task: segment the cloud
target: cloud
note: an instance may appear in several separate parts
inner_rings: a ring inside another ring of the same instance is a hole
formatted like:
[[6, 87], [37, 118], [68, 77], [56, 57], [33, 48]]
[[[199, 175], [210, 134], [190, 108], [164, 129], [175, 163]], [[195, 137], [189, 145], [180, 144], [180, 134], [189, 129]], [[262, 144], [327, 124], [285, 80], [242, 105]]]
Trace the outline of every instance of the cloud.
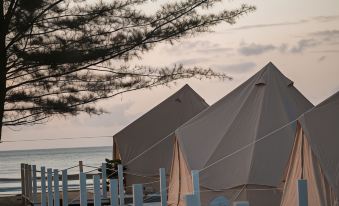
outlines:
[[257, 55], [259, 55], [265, 53], [269, 51], [275, 50], [277, 48], [274, 45], [270, 44], [265, 45], [261, 44], [252, 43], [250, 44], [241, 44], [240, 48], [238, 50], [239, 53], [246, 56]]
[[111, 106], [111, 107], [104, 109], [108, 112], [107, 113], [97, 116], [89, 116], [85, 114], [81, 115], [81, 117], [76, 119], [81, 119], [80, 122], [73, 122], [82, 126], [93, 127], [109, 127], [111, 128], [115, 126], [116, 127], [121, 127], [127, 125], [127, 124], [132, 122], [132, 119], [134, 119], [136, 115], [132, 114], [128, 114], [127, 110], [128, 111], [134, 103], [130, 102], [125, 103], [121, 102], [121, 104]]
[[320, 62], [325, 60], [326, 58], [326, 56], [322, 56], [317, 60]]
[[282, 22], [267, 24], [262, 24], [248, 25], [235, 28], [229, 30], [240, 30], [255, 29], [259, 28], [276, 27], [281, 26], [296, 25], [306, 23], [310, 21], [308, 20], [298, 20], [300, 21], [290, 22]]
[[297, 45], [296, 45], [290, 49], [290, 52], [295, 53], [300, 53], [304, 51], [305, 49], [317, 46], [318, 44], [319, 46], [319, 42], [313, 39], [302, 39], [298, 41]]
[[175, 62], [172, 64], [176, 64], [177, 66], [177, 64], [190, 65], [195, 65], [202, 62], [206, 62], [210, 59], [204, 58], [190, 58], [188, 59], [182, 59]]
[[[292, 47], [289, 51], [293, 53], [300, 53], [304, 52], [305, 49], [312, 48], [320, 45], [327, 44], [333, 45], [338, 44], [339, 44], [339, 30], [324, 30], [320, 31], [314, 32], [307, 34], [305, 38], [298, 41], [296, 45]], [[334, 53], [338, 52], [338, 50], [329, 50], [325, 51], [322, 51], [328, 53], [330, 53], [328, 52]]]
[[312, 36], [316, 38], [318, 38], [323, 41], [325, 42], [329, 42], [333, 43], [334, 42], [338, 42], [339, 40], [339, 30], [324, 30], [322, 31], [314, 32], [310, 34]]
[[332, 21], [339, 20], [339, 15], [334, 15], [332, 16], [320, 16], [312, 17], [308, 19], [303, 19], [296, 21], [279, 22], [277, 23], [263, 24], [247, 25], [230, 29], [231, 30], [243, 30], [252, 29], [263, 28], [278, 27], [282, 26], [297, 25], [312, 22], [316, 21], [317, 22], [324, 23]]
[[228, 53], [234, 50], [231, 48], [225, 47], [221, 44], [212, 42], [208, 40], [203, 41], [199, 40], [201, 41], [191, 41], [183, 42], [174, 46], [167, 48], [166, 49], [167, 52], [173, 54], [179, 54], [186, 53], [184, 54], [190, 53], [207, 54], [211, 54]]
[[225, 72], [234, 73], [245, 73], [253, 69], [257, 66], [256, 63], [252, 62], [245, 62], [241, 63], [235, 64], [230, 64], [226, 65], [224, 64], [212, 65], [211, 67]]
[[332, 16], [318, 16], [311, 18], [314, 20], [320, 22], [327, 22], [337, 20], [339, 20], [339, 15], [334, 15]]
[[278, 49], [281, 53], [285, 53], [288, 49], [288, 44], [287, 43], [283, 43], [283, 45], [282, 43]]
[[315, 35], [322, 36], [328, 36], [326, 37], [331, 36], [339, 36], [339, 30], [324, 30], [322, 31], [314, 32], [311, 34]]
[[311, 52], [322, 53], [339, 53], [339, 50], [315, 50], [317, 51], [313, 51]]
[[233, 51], [233, 48], [219, 47], [215, 47], [217, 48], [209, 48], [196, 50], [197, 53], [204, 53], [202, 54], [210, 53], [208, 54], [214, 53], [212, 54], [219, 53], [228, 53]]

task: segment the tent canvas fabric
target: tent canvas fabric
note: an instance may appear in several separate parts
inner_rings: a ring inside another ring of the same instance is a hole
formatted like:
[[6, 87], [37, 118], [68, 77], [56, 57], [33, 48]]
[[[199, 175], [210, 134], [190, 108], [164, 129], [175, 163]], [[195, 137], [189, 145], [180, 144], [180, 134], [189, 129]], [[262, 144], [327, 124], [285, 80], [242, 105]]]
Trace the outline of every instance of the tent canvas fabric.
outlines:
[[126, 177], [127, 185], [135, 183], [151, 182], [157, 179], [152, 177], [159, 175], [159, 168], [165, 168], [167, 173], [169, 172], [172, 156], [174, 140], [174, 130], [209, 106], [190, 86], [186, 85], [185, 86], [129, 125], [113, 136], [115, 152], [115, 158], [121, 158], [123, 165], [127, 167], [126, 172], [130, 176]]
[[[186, 165], [188, 171], [195, 170], [200, 170], [200, 186], [202, 191], [201, 195], [202, 205], [206, 205], [219, 195], [223, 195], [231, 201], [250, 201], [252, 206], [267, 206], [278, 205], [281, 198], [281, 187], [284, 170], [293, 146], [296, 124], [288, 124], [313, 106], [293, 85], [293, 82], [282, 74], [273, 64], [269, 63], [253, 76], [230, 93], [180, 127], [175, 132], [178, 146], [174, 148], [174, 155], [181, 158], [180, 161], [173, 162], [170, 181], [169, 205], [183, 205], [182, 195], [193, 192], [188, 190], [181, 194], [181, 188], [191, 184], [191, 178], [181, 171], [182, 167], [176, 166], [179, 162]], [[273, 132], [280, 127], [285, 127], [277, 132]]]
[[308, 183], [308, 206], [339, 206], [339, 151], [338, 147], [339, 143], [339, 91], [337, 93], [301, 116], [298, 120], [298, 128], [293, 149], [288, 166], [288, 170], [282, 199], [281, 206], [297, 205], [297, 198], [296, 183], [298, 179], [306, 179]]

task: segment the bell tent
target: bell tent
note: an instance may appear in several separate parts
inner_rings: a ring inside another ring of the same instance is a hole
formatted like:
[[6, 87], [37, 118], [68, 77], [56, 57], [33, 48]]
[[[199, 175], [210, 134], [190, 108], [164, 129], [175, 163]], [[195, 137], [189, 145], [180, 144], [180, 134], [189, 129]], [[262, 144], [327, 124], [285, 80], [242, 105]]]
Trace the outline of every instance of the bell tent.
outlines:
[[[186, 85], [178, 91], [129, 125], [113, 136], [113, 159], [121, 159], [122, 163], [126, 168], [125, 175], [127, 185], [129, 186], [135, 183], [142, 183], [151, 182], [157, 179], [159, 174], [159, 168], [165, 168], [168, 175], [170, 168], [174, 142], [174, 130], [209, 106], [190, 86]], [[157, 191], [158, 186], [152, 188]], [[152, 189], [151, 184], [148, 188]]]
[[[172, 206], [183, 205], [183, 196], [192, 192], [191, 170], [200, 170], [200, 188], [201, 206], [213, 205], [219, 201], [230, 204], [234, 201], [249, 201], [251, 206], [272, 206], [279, 205], [281, 199], [284, 171], [293, 145], [296, 128], [296, 124], [289, 124], [304, 112], [314, 106], [293, 86], [292, 81], [283, 75], [273, 64], [269, 63], [262, 69], [249, 79], [220, 100], [184, 124], [175, 131], [175, 141], [169, 185], [168, 203]], [[276, 132], [280, 127], [284, 128]]]
[[297, 188], [296, 184], [298, 179], [306, 179], [308, 184], [308, 206], [339, 206], [339, 147], [339, 91], [337, 93], [301, 116], [298, 120], [298, 127], [295, 138], [294, 145], [290, 158], [286, 175], [286, 181], [282, 198], [281, 206], [292, 206], [297, 205]]

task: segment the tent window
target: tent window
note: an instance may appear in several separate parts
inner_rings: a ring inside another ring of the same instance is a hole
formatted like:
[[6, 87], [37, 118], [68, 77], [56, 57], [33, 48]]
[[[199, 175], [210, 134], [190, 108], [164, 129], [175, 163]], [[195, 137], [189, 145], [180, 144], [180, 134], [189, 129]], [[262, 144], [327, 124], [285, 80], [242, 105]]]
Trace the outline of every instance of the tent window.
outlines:
[[267, 85], [265, 83], [261, 82], [257, 83], [256, 82], [256, 86], [262, 86]]

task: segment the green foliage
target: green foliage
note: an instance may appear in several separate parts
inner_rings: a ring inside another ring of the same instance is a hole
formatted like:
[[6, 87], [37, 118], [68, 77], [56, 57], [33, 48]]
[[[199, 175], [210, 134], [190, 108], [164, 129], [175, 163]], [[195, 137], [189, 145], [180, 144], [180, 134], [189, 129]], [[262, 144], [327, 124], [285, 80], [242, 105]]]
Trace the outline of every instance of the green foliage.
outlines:
[[210, 69], [194, 67], [185, 69], [181, 64], [171, 67], [155, 68], [143, 66], [127, 66], [128, 61], [134, 58], [141, 58], [142, 54], [149, 51], [159, 42], [173, 42], [202, 32], [209, 31], [211, 27], [222, 22], [232, 24], [242, 15], [255, 10], [254, 6], [242, 5], [239, 9], [229, 10], [223, 10], [216, 14], [209, 11], [217, 6], [220, 0], [191, 0], [169, 1], [153, 12], [143, 9], [146, 5], [159, 3], [156, 1], [134, 0], [95, 1], [83, 0], [0, 0], [1, 11], [0, 38], [0, 116], [3, 126], [11, 126], [41, 123], [56, 115], [76, 115], [80, 112], [86, 112], [90, 114], [99, 114], [103, 112], [93, 104], [101, 99], [109, 98], [125, 92], [162, 85], [167, 85], [171, 82], [185, 78], [217, 78], [224, 79], [229, 77], [224, 74], [214, 72]]
[[[120, 159], [115, 159], [111, 160], [106, 158], [105, 160], [106, 162], [106, 173], [107, 179], [118, 179], [118, 165], [122, 163]], [[128, 168], [124, 166], [123, 168], [123, 172], [124, 171]], [[102, 169], [100, 168], [97, 170], [100, 172], [102, 172]], [[109, 185], [109, 181], [107, 181], [107, 185]]]
[[[106, 163], [106, 169], [107, 167], [106, 174], [108, 178], [110, 178], [117, 179], [118, 177], [118, 165], [121, 164], [121, 160], [119, 159], [112, 159], [114, 160], [105, 159]], [[99, 169], [99, 172], [101, 172], [101, 169]], [[126, 169], [124, 166], [124, 170]]]

